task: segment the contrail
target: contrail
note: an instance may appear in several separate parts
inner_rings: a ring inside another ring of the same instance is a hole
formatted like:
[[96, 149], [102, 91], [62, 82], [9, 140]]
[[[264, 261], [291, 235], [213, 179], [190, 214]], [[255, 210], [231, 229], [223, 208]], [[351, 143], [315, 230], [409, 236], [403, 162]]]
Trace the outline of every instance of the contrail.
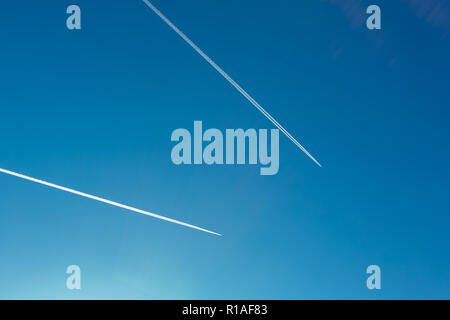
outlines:
[[180, 30], [168, 19], [151, 3], [147, 0], [142, 1], [151, 9], [168, 25], [196, 51], [201, 56], [213, 67], [231, 84], [255, 107], [292, 141], [295, 145], [299, 148], [312, 160], [320, 167], [322, 167], [320, 163], [281, 125], [255, 100], [221, 68], [210, 58], [194, 43]]
[[169, 218], [132, 207], [115, 202], [81, 192], [51, 183], [41, 180], [30, 177], [17, 173], [7, 170], [0, 168], [0, 172], [20, 178], [40, 184], [74, 194], [108, 204], [128, 210], [146, 215], [180, 225], [212, 234], [219, 236], [223, 236], [221, 234], [202, 228], [189, 224]]

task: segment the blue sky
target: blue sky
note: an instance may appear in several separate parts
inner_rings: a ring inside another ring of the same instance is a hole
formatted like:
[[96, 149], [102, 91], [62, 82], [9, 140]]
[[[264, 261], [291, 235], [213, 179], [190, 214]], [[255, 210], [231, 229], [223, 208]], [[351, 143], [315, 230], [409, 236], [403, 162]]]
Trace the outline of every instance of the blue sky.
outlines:
[[[27, 1], [0, 4], [0, 101], [1, 167], [211, 229], [225, 235], [220, 238], [0, 174], [0, 299], [91, 299], [95, 298], [138, 299], [449, 299], [450, 285], [449, 193], [450, 189], [449, 101], [450, 9], [446, 1], [256, 1], [156, 0], [152, 2], [224, 69], [301, 142], [324, 166], [320, 169], [286, 138], [280, 134], [280, 170], [276, 176], [259, 176], [259, 166], [175, 166], [170, 160], [172, 130], [192, 127], [195, 120], [202, 120], [205, 128], [274, 128], [263, 116], [140, 1]], [[382, 30], [372, 32], [365, 27], [365, 7], [377, 3], [382, 9]], [[77, 3], [82, 9], [82, 31], [68, 31], [65, 25], [66, 7]], [[65, 286], [67, 265], [78, 264], [82, 271], [82, 291], [68, 291]], [[367, 290], [365, 269], [373, 263], [382, 267], [382, 291]]]

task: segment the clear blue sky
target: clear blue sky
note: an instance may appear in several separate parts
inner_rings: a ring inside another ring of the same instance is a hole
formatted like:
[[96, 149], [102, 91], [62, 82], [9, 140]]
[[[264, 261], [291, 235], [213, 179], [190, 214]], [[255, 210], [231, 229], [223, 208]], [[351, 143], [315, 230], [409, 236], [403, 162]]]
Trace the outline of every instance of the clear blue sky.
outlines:
[[[225, 235], [220, 238], [0, 174], [0, 298], [120, 299], [389, 299], [450, 298], [450, 147], [449, 140], [450, 6], [446, 1], [337, 1], [153, 0], [154, 4], [260, 102], [279, 121], [324, 165], [320, 169], [285, 137], [280, 135], [280, 170], [276, 176], [259, 176], [259, 166], [175, 166], [170, 159], [172, 130], [192, 127], [194, 120], [202, 120], [206, 128], [274, 128], [269, 122], [139, 0], [4, 1], [0, 6], [0, 167], [15, 171], [208, 228]], [[377, 3], [382, 9], [382, 31], [369, 31], [365, 26], [365, 7]], [[70, 31], [65, 27], [66, 7], [77, 3], [82, 9], [82, 31]], [[74, 263], [82, 269], [82, 291], [67, 291], [65, 269]], [[367, 265], [381, 266], [382, 291], [370, 291], [365, 287]]]

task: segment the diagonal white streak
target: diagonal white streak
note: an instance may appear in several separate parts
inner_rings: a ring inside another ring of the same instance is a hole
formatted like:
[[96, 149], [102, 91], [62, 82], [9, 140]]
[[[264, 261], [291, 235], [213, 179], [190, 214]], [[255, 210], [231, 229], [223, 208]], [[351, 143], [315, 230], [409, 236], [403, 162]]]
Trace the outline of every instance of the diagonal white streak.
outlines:
[[180, 225], [194, 229], [213, 234], [218, 236], [222, 236], [221, 234], [202, 228], [173, 219], [142, 210], [115, 202], [92, 195], [88, 194], [68, 188], [64, 187], [51, 183], [24, 175], [7, 170], [0, 168], [0, 172], [30, 181], [50, 187], [74, 194], [91, 199], [108, 204], [131, 211], [146, 215]]
[[231, 84], [255, 107], [292, 141], [295, 145], [299, 148], [311, 159], [319, 166], [322, 167], [320, 163], [279, 123], [254, 99], [238, 84], [220, 67], [210, 58], [194, 43], [179, 29], [167, 18], [151, 3], [147, 0], [142, 1], [151, 9], [172, 29], [184, 40], [202, 57]]

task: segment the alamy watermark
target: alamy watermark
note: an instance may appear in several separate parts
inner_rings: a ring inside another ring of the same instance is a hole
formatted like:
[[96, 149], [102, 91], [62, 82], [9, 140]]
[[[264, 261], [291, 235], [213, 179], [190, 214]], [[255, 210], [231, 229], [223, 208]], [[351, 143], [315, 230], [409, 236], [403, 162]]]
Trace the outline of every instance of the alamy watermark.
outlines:
[[367, 278], [366, 285], [369, 290], [371, 290], [375, 289], [380, 290], [381, 288], [381, 268], [377, 265], [371, 265], [367, 267], [366, 272], [366, 273], [371, 275]]
[[[260, 175], [274, 175], [278, 173], [279, 167], [279, 129], [270, 129], [270, 155], [268, 150], [269, 138], [267, 129], [248, 129], [244, 131], [243, 129], [226, 129], [224, 135], [220, 129], [211, 128], [203, 132], [203, 125], [202, 121], [194, 121], [193, 134], [188, 130], [183, 128], [176, 129], [172, 132], [171, 141], [178, 142], [173, 148], [171, 154], [172, 162], [177, 165], [205, 164], [210, 165], [235, 165], [233, 164], [242, 165], [246, 164], [253, 165], [261, 164]], [[204, 147], [204, 142], [208, 143]]]
[[77, 265], [71, 265], [67, 267], [66, 272], [66, 273], [70, 275], [66, 280], [66, 285], [67, 289], [72, 290], [81, 290], [81, 268]]

